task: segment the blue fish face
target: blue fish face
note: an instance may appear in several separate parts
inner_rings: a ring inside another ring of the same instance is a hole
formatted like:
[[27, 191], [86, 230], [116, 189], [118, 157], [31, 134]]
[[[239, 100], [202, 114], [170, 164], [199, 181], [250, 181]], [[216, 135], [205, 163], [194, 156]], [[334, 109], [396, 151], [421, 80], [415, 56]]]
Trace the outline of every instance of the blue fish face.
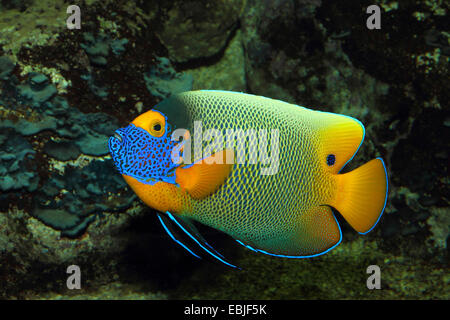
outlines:
[[121, 174], [130, 176], [146, 184], [153, 184], [159, 181], [163, 181], [175, 183], [174, 169], [178, 166], [171, 160], [171, 152], [176, 145], [176, 141], [171, 141], [170, 136], [170, 127], [167, 123], [165, 133], [161, 138], [153, 136], [143, 129], [132, 124], [117, 130], [114, 136], [110, 137], [108, 145], [111, 154], [116, 167]]

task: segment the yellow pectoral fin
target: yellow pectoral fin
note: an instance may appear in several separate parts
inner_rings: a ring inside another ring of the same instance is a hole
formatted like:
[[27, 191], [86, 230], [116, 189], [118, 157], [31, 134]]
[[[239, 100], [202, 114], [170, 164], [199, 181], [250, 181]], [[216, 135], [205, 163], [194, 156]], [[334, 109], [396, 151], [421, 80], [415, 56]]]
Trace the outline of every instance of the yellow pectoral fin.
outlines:
[[202, 199], [210, 195], [219, 189], [223, 184], [231, 172], [234, 162], [234, 153], [232, 149], [225, 149], [195, 163], [191, 166], [186, 168], [180, 167], [176, 169], [176, 183], [178, 183], [182, 189], [186, 190], [193, 199]]

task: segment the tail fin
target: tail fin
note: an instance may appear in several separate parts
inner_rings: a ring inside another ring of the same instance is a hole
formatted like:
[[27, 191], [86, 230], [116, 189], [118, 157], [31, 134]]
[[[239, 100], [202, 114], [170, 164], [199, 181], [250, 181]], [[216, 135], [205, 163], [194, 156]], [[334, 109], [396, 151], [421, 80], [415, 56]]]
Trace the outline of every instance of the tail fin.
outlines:
[[347, 222], [357, 231], [362, 234], [369, 232], [377, 223], [383, 212], [387, 201], [388, 187], [387, 172], [382, 158], [377, 158], [348, 173], [336, 175], [338, 186], [336, 196], [330, 205], [340, 212]]

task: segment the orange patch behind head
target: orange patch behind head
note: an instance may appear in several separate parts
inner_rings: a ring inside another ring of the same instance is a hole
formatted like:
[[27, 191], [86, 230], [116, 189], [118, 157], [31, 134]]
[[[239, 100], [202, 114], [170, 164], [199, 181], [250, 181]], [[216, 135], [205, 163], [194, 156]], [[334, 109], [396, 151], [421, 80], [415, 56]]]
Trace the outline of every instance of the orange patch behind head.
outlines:
[[123, 174], [124, 179], [143, 202], [150, 207], [161, 212], [169, 211], [172, 213], [182, 213], [186, 211], [188, 206], [188, 197], [185, 191], [182, 190], [178, 187], [172, 184], [164, 182], [158, 182], [152, 185], [145, 184], [132, 177]]

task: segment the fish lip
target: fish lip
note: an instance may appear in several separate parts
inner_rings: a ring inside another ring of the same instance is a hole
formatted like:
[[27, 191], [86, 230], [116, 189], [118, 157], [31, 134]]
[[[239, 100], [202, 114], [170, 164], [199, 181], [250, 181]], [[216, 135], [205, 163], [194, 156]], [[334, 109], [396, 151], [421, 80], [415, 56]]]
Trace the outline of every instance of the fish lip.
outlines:
[[113, 138], [117, 139], [118, 140], [120, 141], [118, 142], [123, 142], [123, 138], [120, 134], [118, 130], [116, 130], [113, 136]]

